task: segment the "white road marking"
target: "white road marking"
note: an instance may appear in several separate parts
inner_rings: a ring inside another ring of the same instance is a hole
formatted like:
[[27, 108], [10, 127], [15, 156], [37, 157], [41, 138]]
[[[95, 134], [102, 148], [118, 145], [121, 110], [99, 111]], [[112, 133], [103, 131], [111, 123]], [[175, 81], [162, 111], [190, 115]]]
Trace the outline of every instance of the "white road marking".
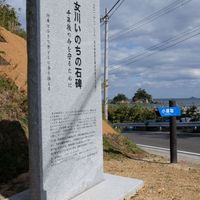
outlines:
[[[137, 144], [138, 146], [146, 148], [158, 150], [165, 151], [170, 151], [170, 149], [160, 147], [145, 145], [141, 144]], [[200, 154], [197, 153], [184, 151], [178, 150], [178, 153], [185, 154], [193, 156], [200, 156]]]

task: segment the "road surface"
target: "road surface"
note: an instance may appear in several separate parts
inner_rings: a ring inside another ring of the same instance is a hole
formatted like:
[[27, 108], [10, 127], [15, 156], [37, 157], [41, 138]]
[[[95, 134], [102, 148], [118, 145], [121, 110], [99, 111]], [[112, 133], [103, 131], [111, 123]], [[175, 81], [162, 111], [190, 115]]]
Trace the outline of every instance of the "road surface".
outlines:
[[[135, 143], [140, 144], [154, 146], [158, 147], [167, 148], [169, 149], [169, 132], [161, 132], [143, 131], [131, 131], [133, 132], [128, 132], [122, 133]], [[200, 133], [178, 133], [177, 136], [178, 150], [196, 153], [200, 153]]]

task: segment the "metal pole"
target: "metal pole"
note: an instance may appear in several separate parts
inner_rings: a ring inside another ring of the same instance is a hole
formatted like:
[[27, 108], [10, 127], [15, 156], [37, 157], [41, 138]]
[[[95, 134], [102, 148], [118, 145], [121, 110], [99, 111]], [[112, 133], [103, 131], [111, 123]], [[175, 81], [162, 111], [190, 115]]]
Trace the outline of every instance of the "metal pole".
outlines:
[[107, 7], [105, 10], [105, 15], [104, 19], [105, 25], [105, 37], [104, 54], [104, 119], [108, 120], [108, 27], [109, 17], [107, 13]]
[[[177, 136], [176, 129], [177, 131], [176, 117], [170, 117], [170, 162], [173, 163], [177, 163]], [[176, 101], [170, 100], [169, 103], [169, 107], [176, 107]]]

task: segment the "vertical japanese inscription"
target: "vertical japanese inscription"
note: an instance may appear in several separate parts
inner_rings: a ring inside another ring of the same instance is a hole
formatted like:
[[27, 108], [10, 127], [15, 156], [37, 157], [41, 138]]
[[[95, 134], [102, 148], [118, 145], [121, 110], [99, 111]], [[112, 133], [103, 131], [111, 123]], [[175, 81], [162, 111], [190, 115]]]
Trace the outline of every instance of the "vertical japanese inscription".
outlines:
[[[67, 28], [66, 26], [67, 34], [67, 63], [68, 69], [67, 67], [68, 78], [67, 76], [68, 82], [68, 88], [76, 88], [80, 89], [83, 87], [82, 72], [82, 48], [81, 46], [82, 42], [81, 31], [82, 33], [81, 20], [81, 5], [78, 1], [74, 1], [72, 10], [69, 9], [66, 13], [67, 19]], [[74, 57], [72, 52], [76, 52], [75, 53]], [[76, 65], [75, 66], [75, 67], [72, 66]]]
[[72, 46], [71, 48], [72, 42], [72, 27], [71, 22], [72, 24], [71, 18], [71, 14], [72, 16], [71, 10], [69, 10], [66, 12], [67, 16], [67, 28], [66, 26], [67, 32], [67, 64], [68, 68], [67, 66], [68, 75], [67, 80], [68, 78], [68, 88], [72, 88], [73, 86], [73, 82], [72, 84], [73, 79], [72, 72], [73, 71], [72, 68]]
[[97, 46], [95, 38], [96, 38], [96, 8], [94, 3], [93, 6], [93, 32], [94, 40], [93, 44], [94, 52], [94, 70], [95, 84], [95, 88], [97, 88], [97, 51], [96, 53], [97, 49]]
[[81, 6], [79, 2], [80, 1], [76, 1], [75, 3], [74, 1], [74, 23], [75, 39], [74, 37], [75, 45], [75, 50], [76, 54], [75, 61], [75, 87], [81, 89], [82, 87], [82, 60], [81, 55], [82, 57], [81, 41], [82, 43], [81, 34]]
[[48, 13], [46, 13], [46, 30], [47, 44], [47, 48], [46, 46], [47, 50], [47, 83], [48, 91], [52, 90], [51, 89], [51, 57], [50, 59], [51, 49], [50, 34], [50, 27], [51, 29], [50, 22], [50, 14]]

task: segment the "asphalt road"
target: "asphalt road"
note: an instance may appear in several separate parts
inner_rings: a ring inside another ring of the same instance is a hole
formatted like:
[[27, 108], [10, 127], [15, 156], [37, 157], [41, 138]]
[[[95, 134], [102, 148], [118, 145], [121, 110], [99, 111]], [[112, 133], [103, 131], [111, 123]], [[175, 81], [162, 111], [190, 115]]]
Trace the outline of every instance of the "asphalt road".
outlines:
[[[159, 147], [166, 148], [170, 149], [169, 142], [169, 132], [161, 132], [141, 131], [133, 131], [135, 132], [130, 132], [122, 133], [126, 136], [131, 140], [135, 142], [134, 143], [146, 145]], [[196, 153], [200, 153], [200, 133], [177, 133], [177, 136], [178, 150], [191, 152]]]

